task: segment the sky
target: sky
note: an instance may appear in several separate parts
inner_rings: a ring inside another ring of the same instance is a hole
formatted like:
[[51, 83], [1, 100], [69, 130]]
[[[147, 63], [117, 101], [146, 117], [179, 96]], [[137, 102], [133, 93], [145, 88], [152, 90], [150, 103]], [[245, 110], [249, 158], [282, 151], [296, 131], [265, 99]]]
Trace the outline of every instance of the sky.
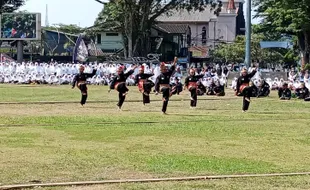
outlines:
[[[43, 26], [45, 26], [46, 6], [48, 4], [48, 19], [50, 25], [57, 24], [75, 24], [82, 27], [87, 27], [92, 26], [99, 13], [103, 9], [103, 5], [93, 0], [27, 0], [25, 5], [19, 9], [22, 10], [26, 10], [29, 12], [34, 12], [41, 13], [41, 22]], [[256, 18], [255, 20], [252, 20], [252, 23], [255, 24], [259, 22]], [[246, 7], [244, 6], [244, 12]]]
[[41, 13], [41, 22], [45, 27], [46, 5], [48, 5], [48, 19], [50, 25], [55, 24], [63, 23], [64, 24], [75, 24], [82, 27], [92, 26], [99, 13], [103, 9], [103, 5], [93, 0], [27, 0], [24, 6], [19, 9], [22, 10], [26, 10], [29, 12], [34, 12]]

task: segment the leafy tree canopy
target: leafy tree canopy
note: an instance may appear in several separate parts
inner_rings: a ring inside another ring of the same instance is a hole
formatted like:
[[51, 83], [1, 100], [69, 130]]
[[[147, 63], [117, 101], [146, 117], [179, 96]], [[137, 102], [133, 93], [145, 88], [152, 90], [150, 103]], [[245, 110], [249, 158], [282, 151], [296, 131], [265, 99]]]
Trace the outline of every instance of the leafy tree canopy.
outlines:
[[70, 34], [79, 34], [84, 32], [85, 30], [85, 28], [80, 27], [74, 24], [67, 25], [65, 24], [55, 24], [57, 25], [46, 27], [44, 27], [44, 29], [53, 30], [58, 30], [58, 31]]
[[263, 20], [260, 27], [260, 31], [271, 34], [282, 34], [293, 35], [297, 37], [298, 45], [299, 49], [303, 56], [303, 65], [309, 61], [309, 57], [310, 31], [310, 0], [303, 0], [299, 1], [289, 0], [255, 0], [253, 2], [257, 12], [256, 17], [262, 18]]
[[3, 13], [8, 12], [8, 13], [18, 10], [18, 8], [25, 4], [25, 1], [27, 0], [1, 0], [0, 3], [0, 9], [1, 13]]

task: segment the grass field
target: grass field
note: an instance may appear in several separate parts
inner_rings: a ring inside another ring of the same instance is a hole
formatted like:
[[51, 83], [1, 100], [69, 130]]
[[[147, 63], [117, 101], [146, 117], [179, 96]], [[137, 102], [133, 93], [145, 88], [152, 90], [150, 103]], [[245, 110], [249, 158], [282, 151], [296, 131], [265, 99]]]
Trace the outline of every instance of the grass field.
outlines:
[[[117, 92], [107, 93], [108, 88], [100, 86], [89, 86], [89, 101], [83, 109], [79, 104], [80, 94], [77, 89], [73, 90], [68, 86], [30, 86], [0, 85], [0, 181], [1, 185], [25, 183], [35, 180], [43, 182], [60, 182], [93, 180], [145, 178], [256, 173], [305, 172], [310, 171], [310, 104], [299, 100], [279, 101], [274, 91], [269, 98], [253, 99], [248, 113], [241, 113], [241, 98], [235, 97], [229, 89], [226, 97], [199, 97], [197, 109], [189, 109], [189, 96], [187, 92], [172, 97], [168, 107], [168, 115], [161, 115], [161, 96], [151, 95], [152, 103], [142, 107], [141, 96], [135, 87], [131, 87], [122, 112], [116, 110]], [[220, 180], [203, 181], [108, 185], [99, 186], [52, 188], [53, 189], [310, 189], [310, 176], [301, 176], [297, 177], [282, 177]]]

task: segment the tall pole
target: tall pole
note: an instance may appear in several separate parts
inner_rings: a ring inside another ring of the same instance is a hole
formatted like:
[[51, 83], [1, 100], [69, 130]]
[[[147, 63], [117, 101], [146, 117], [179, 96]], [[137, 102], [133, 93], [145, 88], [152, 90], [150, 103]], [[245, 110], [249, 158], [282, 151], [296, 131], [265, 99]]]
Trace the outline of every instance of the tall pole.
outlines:
[[247, 3], [246, 8], [246, 46], [245, 59], [245, 63], [246, 67], [250, 67], [251, 65], [251, 0], [246, 0]]
[[18, 40], [17, 43], [17, 61], [18, 63], [22, 63], [23, 61], [23, 41], [22, 40]]

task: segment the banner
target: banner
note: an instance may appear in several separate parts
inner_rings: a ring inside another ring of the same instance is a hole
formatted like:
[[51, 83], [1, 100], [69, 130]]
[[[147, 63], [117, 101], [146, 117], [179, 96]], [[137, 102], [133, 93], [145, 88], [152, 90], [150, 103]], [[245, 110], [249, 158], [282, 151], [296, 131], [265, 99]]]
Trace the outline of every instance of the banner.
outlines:
[[262, 41], [261, 40], [260, 45], [262, 49], [267, 48], [280, 48], [291, 49], [293, 48], [293, 44], [292, 46], [291, 42], [286, 41], [280, 42], [282, 41], [278, 42], [280, 41]]
[[76, 44], [74, 48], [73, 55], [73, 62], [79, 61], [80, 62], [85, 62], [87, 60], [88, 56], [88, 50], [83, 39], [82, 40], [82, 35], [79, 35], [78, 40], [77, 38]]

